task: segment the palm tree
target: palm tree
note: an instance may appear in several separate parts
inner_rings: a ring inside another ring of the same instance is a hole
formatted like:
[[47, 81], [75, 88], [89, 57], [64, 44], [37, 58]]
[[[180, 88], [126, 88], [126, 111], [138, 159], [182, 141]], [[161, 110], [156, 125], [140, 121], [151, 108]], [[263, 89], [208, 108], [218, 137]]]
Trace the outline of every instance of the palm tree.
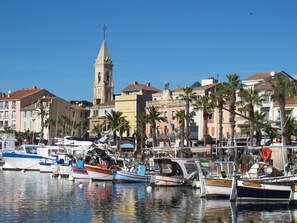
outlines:
[[[141, 154], [143, 149], [145, 145], [145, 139], [146, 135], [145, 132], [146, 124], [148, 121], [148, 120], [147, 116], [145, 112], [139, 112], [136, 117], [136, 122], [137, 126], [136, 128], [136, 132], [140, 134], [135, 134], [140, 137], [140, 147], [139, 145], [136, 151], [137, 154]], [[140, 151], [137, 150], [139, 149]]]
[[222, 146], [223, 136], [223, 107], [226, 101], [227, 95], [227, 88], [226, 83], [222, 83], [224, 84], [220, 84], [215, 90], [214, 97], [215, 102], [216, 100], [216, 107], [218, 107], [219, 119], [219, 146]]
[[195, 100], [194, 106], [194, 110], [198, 111], [201, 110], [202, 110], [203, 114], [203, 134], [204, 146], [206, 146], [206, 143], [208, 135], [208, 121], [209, 115], [211, 115], [214, 111], [214, 97], [208, 96], [203, 95]]
[[186, 119], [186, 125], [185, 127], [186, 131], [185, 136], [186, 140], [186, 144], [188, 147], [190, 143], [189, 140], [189, 128], [190, 118], [189, 120], [190, 115], [188, 114], [190, 114], [189, 109], [190, 111], [190, 103], [195, 99], [196, 95], [195, 91], [194, 93], [192, 87], [187, 87], [187, 86], [183, 88], [183, 94], [181, 94], [179, 95], [182, 101], [183, 99], [186, 103], [186, 117], [189, 117], [187, 118]]
[[64, 115], [62, 115], [62, 116], [58, 118], [58, 123], [60, 126], [62, 131], [61, 134], [62, 132], [62, 137], [64, 137], [66, 132], [67, 133], [68, 133], [67, 129], [69, 124], [71, 123], [70, 119], [68, 117]]
[[153, 143], [154, 148], [156, 145], [157, 147], [156, 127], [156, 122], [167, 122], [167, 118], [165, 117], [161, 117], [161, 112], [159, 112], [159, 107], [152, 106], [147, 108], [148, 112], [147, 118], [148, 124], [149, 122], [152, 129]]
[[[229, 101], [230, 119], [229, 117], [230, 128], [231, 126], [230, 138], [231, 146], [234, 146], [235, 132], [236, 121], [235, 120], [236, 102], [236, 92], [242, 88], [241, 80], [240, 82], [239, 77], [237, 74], [229, 74], [231, 75], [227, 75], [228, 81], [227, 86], [227, 92]], [[232, 156], [236, 155], [235, 154], [233, 149], [230, 150]]]
[[129, 122], [128, 119], [127, 121], [125, 117], [121, 117], [120, 120], [119, 135], [119, 139], [118, 148], [120, 152], [120, 157], [122, 154], [122, 150], [120, 149], [122, 138], [122, 136], [124, 132], [129, 130], [130, 128]]
[[250, 133], [250, 146], [253, 146], [253, 137], [255, 129], [255, 121], [254, 123], [255, 115], [254, 108], [255, 106], [259, 106], [262, 104], [263, 100], [263, 99], [262, 95], [260, 95], [258, 90], [253, 90], [252, 88], [249, 88], [245, 89], [241, 89], [240, 93], [239, 94], [241, 100], [238, 103], [242, 108], [245, 111], [247, 111], [250, 119], [249, 122], [250, 126], [249, 131], [250, 129], [249, 135]]
[[93, 134], [94, 132], [97, 136], [99, 140], [100, 139], [102, 134], [102, 131], [103, 133], [106, 127], [105, 123], [101, 123], [101, 124], [94, 125], [92, 131]]
[[49, 109], [45, 106], [44, 105], [41, 100], [38, 100], [36, 104], [37, 108], [37, 116], [40, 116], [41, 120], [41, 128], [39, 142], [40, 144], [43, 141], [44, 135], [45, 119], [44, 121], [45, 117], [45, 116], [49, 114]]
[[51, 141], [53, 137], [56, 137], [54, 136], [53, 135], [51, 129], [52, 127], [56, 125], [56, 121], [50, 118], [47, 118], [45, 121], [45, 127], [48, 127], [49, 137]]
[[119, 111], [117, 111], [111, 110], [111, 112], [107, 114], [107, 118], [108, 126], [109, 130], [113, 131], [114, 144], [116, 145], [119, 150], [119, 146], [117, 140], [117, 132], [121, 126], [122, 125], [124, 125], [123, 121], [124, 121], [123, 113]]
[[179, 127], [180, 139], [181, 143], [181, 147], [185, 146], [184, 145], [185, 137], [185, 126], [186, 114], [185, 110], [181, 110], [176, 112], [176, 118], [178, 119]]
[[[265, 119], [266, 115], [264, 112], [255, 111], [253, 119], [254, 123], [254, 127], [256, 142], [256, 146], [260, 146], [263, 134], [261, 133], [264, 132], [265, 132], [266, 128], [262, 123], [265, 123]], [[243, 135], [246, 134], [250, 134], [251, 130], [250, 131], [251, 125], [249, 125], [241, 131], [242, 136]], [[244, 122], [247, 124], [251, 122], [251, 120]], [[248, 136], [251, 137], [251, 136], [252, 135]]]
[[280, 121], [281, 121], [283, 125], [283, 129], [282, 130], [283, 132], [287, 132], [287, 126], [285, 125], [286, 121], [285, 109], [286, 103], [286, 97], [290, 97], [296, 95], [296, 88], [295, 83], [294, 83], [289, 79], [283, 76], [279, 75], [277, 75], [270, 81], [273, 92], [272, 99], [276, 102], [278, 102], [280, 109]]

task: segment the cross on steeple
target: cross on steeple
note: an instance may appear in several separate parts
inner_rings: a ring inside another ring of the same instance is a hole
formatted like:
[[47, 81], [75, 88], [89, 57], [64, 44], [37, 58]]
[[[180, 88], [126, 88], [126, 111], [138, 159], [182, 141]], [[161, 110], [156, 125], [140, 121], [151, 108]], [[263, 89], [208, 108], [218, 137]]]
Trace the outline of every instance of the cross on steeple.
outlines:
[[105, 23], [103, 27], [102, 26], [103, 34], [103, 38], [105, 41], [105, 35], [107, 28], [105, 25]]

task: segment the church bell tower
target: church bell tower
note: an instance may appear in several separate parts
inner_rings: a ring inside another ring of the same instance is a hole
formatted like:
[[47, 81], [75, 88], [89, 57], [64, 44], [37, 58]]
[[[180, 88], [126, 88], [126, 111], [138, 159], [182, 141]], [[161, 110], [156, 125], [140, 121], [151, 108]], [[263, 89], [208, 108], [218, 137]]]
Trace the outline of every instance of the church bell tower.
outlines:
[[99, 53], [95, 62], [94, 67], [95, 71], [94, 88], [93, 101], [93, 105], [99, 104], [111, 101], [113, 100], [114, 89], [113, 76], [113, 64], [106, 45], [105, 36], [106, 27], [104, 24], [103, 28], [104, 36]]

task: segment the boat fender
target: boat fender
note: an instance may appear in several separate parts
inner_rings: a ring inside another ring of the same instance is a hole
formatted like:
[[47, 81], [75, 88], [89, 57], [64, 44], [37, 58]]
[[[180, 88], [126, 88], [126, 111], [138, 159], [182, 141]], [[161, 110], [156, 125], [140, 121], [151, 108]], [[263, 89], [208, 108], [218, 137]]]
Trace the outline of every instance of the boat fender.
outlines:
[[272, 154], [272, 150], [268, 148], [263, 148], [261, 152], [262, 156], [265, 161], [270, 160]]
[[152, 190], [152, 186], [148, 185], [150, 186], [147, 186], [146, 190], [147, 192], [151, 192]]

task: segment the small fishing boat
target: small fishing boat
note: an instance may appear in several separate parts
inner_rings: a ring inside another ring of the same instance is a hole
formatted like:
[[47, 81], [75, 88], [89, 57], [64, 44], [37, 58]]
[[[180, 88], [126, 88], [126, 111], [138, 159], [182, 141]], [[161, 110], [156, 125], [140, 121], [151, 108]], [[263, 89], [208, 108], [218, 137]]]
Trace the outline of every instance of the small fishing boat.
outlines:
[[229, 199], [232, 189], [232, 181], [233, 165], [234, 167], [233, 161], [218, 161], [214, 162], [210, 161], [206, 163], [202, 163], [198, 161], [197, 163], [198, 167], [200, 186], [200, 197], [204, 197], [208, 199], [220, 199], [225, 198]]
[[77, 179], [88, 179], [90, 178], [87, 171], [84, 167], [84, 162], [82, 158], [79, 158], [77, 162], [77, 166], [72, 168], [72, 170], [69, 176], [70, 178], [71, 176], [74, 180]]
[[128, 182], [149, 183], [151, 180], [151, 175], [148, 175], [144, 172], [146, 171], [146, 167], [143, 165], [139, 165], [138, 168], [137, 172], [132, 171], [114, 171], [114, 175], [113, 178], [115, 182]]
[[237, 179], [234, 177], [232, 189], [232, 193], [230, 197], [231, 200], [235, 200], [238, 202], [264, 201], [266, 201], [290, 202], [293, 198], [293, 188], [294, 190], [293, 180], [286, 183], [282, 182], [267, 182], [260, 180], [249, 180]]
[[84, 166], [88, 174], [90, 179], [93, 180], [108, 181], [112, 181], [113, 179], [113, 169], [104, 164], [100, 164], [94, 165], [85, 164]]
[[158, 158], [154, 159], [155, 164], [157, 165], [160, 171], [159, 173], [152, 176], [151, 180], [151, 184], [154, 186], [191, 186], [192, 184], [193, 179], [197, 176], [198, 176], [198, 170], [197, 166], [195, 162], [200, 160], [199, 159], [191, 158], [173, 158], [167, 157], [169, 158]]

